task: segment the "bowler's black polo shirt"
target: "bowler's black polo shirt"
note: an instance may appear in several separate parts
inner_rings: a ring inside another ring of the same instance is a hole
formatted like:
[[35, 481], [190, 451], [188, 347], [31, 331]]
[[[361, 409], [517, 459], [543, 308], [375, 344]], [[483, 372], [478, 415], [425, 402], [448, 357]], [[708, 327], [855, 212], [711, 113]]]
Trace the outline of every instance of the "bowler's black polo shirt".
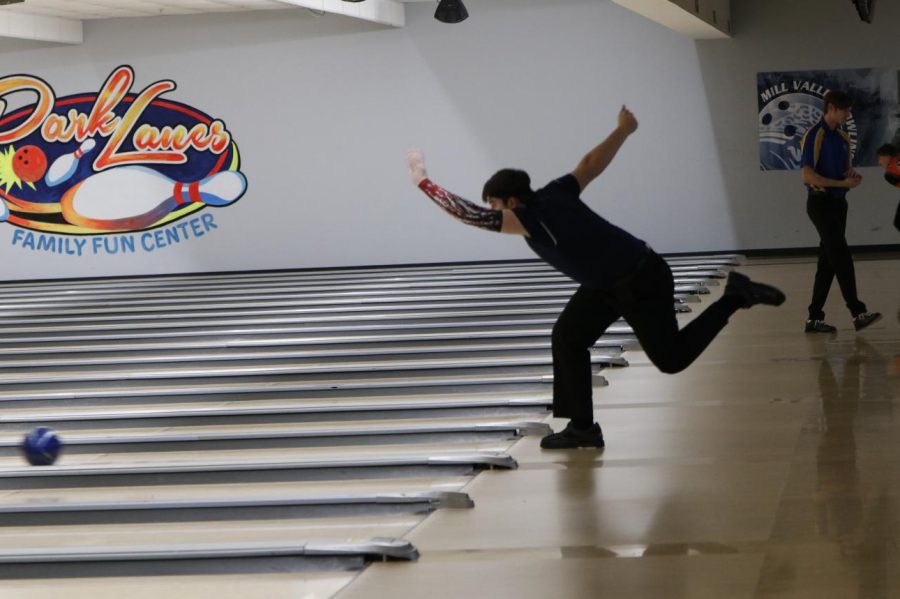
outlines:
[[568, 174], [555, 180], [536, 192], [536, 196], [527, 206], [516, 208], [515, 213], [529, 234], [526, 240], [531, 249], [546, 262], [575, 281], [592, 288], [608, 289], [624, 276], [632, 273], [640, 260], [648, 251], [647, 244], [596, 214], [580, 199], [580, 185], [573, 175]]

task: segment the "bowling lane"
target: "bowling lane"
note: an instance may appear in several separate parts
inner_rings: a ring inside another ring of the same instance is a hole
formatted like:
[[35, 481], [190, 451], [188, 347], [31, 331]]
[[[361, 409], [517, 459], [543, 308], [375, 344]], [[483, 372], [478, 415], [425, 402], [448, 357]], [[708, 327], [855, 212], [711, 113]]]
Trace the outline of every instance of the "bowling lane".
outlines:
[[212, 550], [223, 544], [243, 545], [258, 544], [301, 547], [304, 542], [315, 541], [364, 542], [376, 538], [401, 538], [421, 521], [421, 516], [415, 515], [389, 517], [380, 515], [322, 519], [232, 520], [225, 526], [218, 522], [137, 523], [108, 525], [22, 526], [0, 527], [0, 564], [12, 555], [41, 550], [49, 552], [95, 549], [113, 555], [136, 549], [176, 552], [202, 547]]
[[[324, 282], [330, 281], [385, 282], [436, 280], [483, 280], [513, 278], [528, 276], [552, 276], [558, 274], [541, 261], [523, 261], [515, 264], [480, 264], [408, 267], [369, 267], [334, 270], [313, 270], [247, 273], [219, 273], [202, 275], [177, 275], [148, 277], [116, 280], [116, 288], [157, 288], [161, 287], [184, 288], [213, 285], [267, 285], [271, 283]], [[715, 271], [715, 278], [721, 278], [743, 259], [711, 256], [699, 259], [686, 259], [666, 258], [673, 273], [694, 273], [700, 271]], [[2, 284], [4, 289], [29, 291], [34, 290], [45, 292], [63, 289], [68, 292], [95, 288], [106, 279], [81, 279], [65, 281], [14, 282]]]
[[326, 599], [332, 597], [356, 577], [361, 564], [355, 568], [335, 569], [329, 572], [297, 571], [289, 567], [296, 559], [279, 562], [277, 569], [270, 567], [256, 571], [248, 571], [231, 563], [220, 572], [210, 573], [169, 572], [166, 576], [140, 574], [105, 565], [106, 575], [99, 573], [97, 578], [84, 578], [73, 572], [65, 577], [59, 572], [52, 578], [38, 573], [34, 579], [13, 578], [4, 580], [3, 589], [4, 599], [60, 599], [60, 589], [65, 589], [64, 595], [70, 599], [79, 598], [104, 599], [123, 597], [131, 599], [158, 599], [162, 597], [188, 597], [192, 599], [246, 599], [250, 597], [264, 597], [268, 599]]
[[0, 413], [0, 431], [20, 431], [44, 423], [64, 430], [76, 430], [98, 426], [111, 427], [129, 427], [147, 425], [170, 426], [188, 424], [245, 422], [249, 423], [342, 421], [359, 419], [414, 418], [423, 414], [449, 416], [460, 415], [499, 416], [532, 419], [545, 413], [552, 397], [548, 389], [542, 388], [511, 391], [458, 390], [454, 393], [426, 393], [415, 389], [406, 394], [377, 394], [339, 395], [328, 397], [303, 397], [236, 399], [225, 396], [217, 396], [205, 402], [169, 402], [150, 405], [62, 405], [58, 401], [49, 406], [21, 407], [5, 405]]
[[[259, 296], [248, 300], [245, 293], [230, 299], [189, 302], [180, 299], [146, 300], [133, 300], [129, 299], [93, 301], [87, 300], [45, 300], [37, 304], [33, 302], [10, 302], [3, 305], [3, 309], [21, 317], [55, 316], [62, 310], [82, 315], [103, 314], [161, 313], [170, 312], [182, 314], [220, 309], [224, 310], [328, 306], [354, 306], [391, 305], [408, 307], [423, 302], [434, 303], [437, 308], [440, 302], [468, 302], [489, 299], [497, 301], [536, 300], [550, 300], [571, 297], [576, 287], [572, 285], [557, 286], [529, 286], [521, 290], [508, 290], [487, 293], [476, 290], [441, 291], [429, 294], [419, 292], [411, 293], [395, 292], [390, 294], [357, 292], [311, 293], [288, 297]], [[703, 295], [711, 293], [709, 287], [693, 284], [675, 284], [674, 293], [680, 295]]]
[[[485, 291], [574, 286], [569, 278], [549, 274], [534, 277], [497, 278], [476, 280], [467, 278], [456, 281], [432, 280], [353, 282], [345, 284], [329, 281], [306, 283], [291, 282], [216, 284], [212, 282], [181, 286], [163, 285], [154, 286], [116, 285], [115, 289], [96, 285], [82, 288], [58, 287], [52, 289], [4, 287], [2, 297], [5, 302], [24, 302], [45, 299], [49, 296], [59, 295], [69, 300], [78, 300], [128, 297], [146, 299], [182, 298], [190, 300], [197, 298], [226, 298], [259, 294], [276, 295], [300, 295], [309, 292], [344, 291], [358, 291], [379, 292], [386, 294], [397, 291], [429, 293], [469, 289]], [[694, 270], [690, 271], [673, 271], [674, 279], [682, 284], [716, 286], [727, 273], [717, 270]]]
[[[467, 290], [488, 292], [509, 289], [574, 287], [574, 283], [569, 278], [554, 272], [526, 276], [516, 276], [451, 280], [439, 278], [431, 278], [423, 280], [410, 280], [312, 281], [308, 282], [280, 281], [217, 284], [213, 282], [179, 285], [176, 290], [169, 284], [116, 285], [114, 289], [95, 285], [81, 288], [59, 287], [52, 288], [4, 287], [0, 302], [12, 304], [46, 299], [54, 291], [62, 292], [60, 300], [70, 302], [88, 300], [120, 299], [126, 297], [131, 299], [156, 300], [175, 298], [185, 301], [214, 298], [231, 298], [251, 294], [263, 297], [291, 296], [315, 292], [366, 292], [388, 294], [401, 292], [411, 294], [417, 291], [427, 293], [439, 290]], [[677, 282], [684, 284], [715, 286], [719, 283], [715, 280], [725, 276], [725, 272], [714, 270], [696, 270], [692, 271], [673, 271]]]
[[120, 323], [136, 323], [145, 326], [176, 328], [200, 325], [248, 325], [358, 322], [364, 325], [366, 321], [395, 320], [412, 320], [477, 317], [512, 318], [543, 314], [545, 318], [559, 313], [564, 304], [560, 299], [545, 301], [517, 302], [476, 301], [472, 302], [428, 303], [398, 306], [381, 305], [365, 306], [342, 306], [337, 309], [328, 307], [233, 310], [207, 310], [197, 315], [193, 322], [180, 318], [169, 319], [165, 315], [153, 314], [137, 314], [111, 315], [108, 320], [100, 321], [96, 317], [67, 312], [39, 319], [29, 317], [27, 312], [17, 312], [15, 322], [6, 321], [0, 325], [0, 334], [60, 330], [96, 329], [99, 323], [112, 330]]
[[257, 482], [253, 484], [212, 484], [156, 485], [139, 488], [126, 487], [46, 488], [38, 490], [18, 489], [0, 497], [0, 527], [96, 524], [107, 525], [146, 522], [218, 521], [226, 525], [230, 520], [319, 519], [359, 515], [376, 516], [423, 515], [439, 509], [471, 509], [473, 505], [468, 495], [460, 490], [471, 478], [463, 476], [387, 478], [376, 480], [306, 481], [302, 484], [279, 482]]
[[[532, 420], [502, 417], [435, 418], [428, 417], [388, 420], [312, 423], [228, 424], [172, 426], [150, 426], [109, 429], [100, 427], [70, 431], [64, 424], [55, 428], [64, 442], [66, 456], [88, 453], [105, 452], [119, 453], [145, 451], [169, 452], [180, 450], [199, 451], [261, 447], [274, 448], [395, 444], [450, 443], [465, 441], [510, 440], [526, 435], [545, 435], [551, 432], [548, 425]], [[21, 442], [21, 433], [0, 433], [0, 455], [18, 455]]]
[[[119, 356], [130, 359], [138, 355], [148, 357], [150, 362], [155, 352], [162, 352], [166, 355], [196, 354], [201, 350], [218, 355], [249, 351], [265, 351], [280, 354], [290, 353], [295, 358], [316, 356], [321, 357], [419, 353], [437, 353], [463, 351], [497, 351], [509, 349], [545, 349], [549, 347], [549, 331], [546, 327], [524, 328], [507, 327], [494, 331], [452, 331], [401, 333], [332, 335], [326, 338], [315, 335], [267, 335], [258, 337], [240, 336], [233, 338], [214, 337], [171, 340], [143, 340], [127, 341], [86, 340], [79, 342], [63, 342], [51, 345], [40, 343], [0, 344], [0, 355], [6, 357], [0, 363], [12, 365], [27, 359], [28, 365], [35, 366], [51, 359], [60, 360], [66, 359], [75, 360], [107, 356]], [[600, 339], [594, 347], [606, 349], [610, 353], [624, 350], [633, 344], [630, 339]]]
[[[49, 348], [50, 354], [57, 346], [62, 354], [69, 348], [83, 347], [90, 352], [90, 346], [125, 341], [129, 343], [115, 343], [114, 347], [153, 348], [153, 343], [165, 342], [183, 344], [187, 347], [240, 347], [282, 345], [302, 346], [336, 344], [357, 344], [411, 342], [437, 342], [482, 339], [509, 339], [525, 337], [548, 337], [555, 318], [528, 320], [524, 317], [504, 320], [481, 320], [420, 323], [387, 322], [365, 325], [344, 324], [321, 326], [272, 325], [249, 327], [227, 327], [203, 326], [195, 322], [188, 327], [177, 330], [119, 325], [113, 330], [90, 326], [70, 332], [67, 327], [57, 331], [42, 329], [6, 331], [0, 339], [0, 347], [9, 349], [8, 355], [31, 352], [24, 348]], [[600, 345], [621, 345], [628, 342], [620, 337], [632, 335], [631, 327], [625, 324], [613, 324], [601, 339]]]
[[[452, 324], [470, 328], [501, 324], [540, 324], [553, 323], [565, 304], [562, 300], [548, 304], [528, 303], [509, 304], [505, 309], [501, 303], [484, 309], [463, 303], [436, 310], [430, 306], [397, 309], [374, 310], [343, 307], [338, 310], [293, 308], [273, 310], [229, 311], [208, 311], [189, 317], [166, 318], [156, 314], [109, 315], [106, 319], [69, 313], [64, 316], [35, 318], [22, 315], [0, 328], [0, 340], [6, 345], [51, 341], [60, 342], [83, 339], [148, 339], [183, 336], [197, 336], [206, 329], [209, 335], [230, 335], [294, 333], [346, 330], [377, 331], [388, 325], [397, 329], [446, 328]], [[676, 300], [672, 304], [676, 309], [684, 303]]]
[[[346, 305], [365, 303], [400, 304], [414, 302], [464, 301], [489, 299], [510, 301], [524, 298], [553, 297], [568, 295], [576, 287], [572, 281], [557, 277], [554, 282], [539, 279], [526, 283], [491, 282], [475, 283], [462, 281], [458, 284], [437, 282], [431, 286], [418, 288], [414, 285], [381, 284], [367, 285], [332, 285], [320, 287], [295, 287], [291, 290], [253, 289], [252, 295], [255, 303], [269, 308], [289, 305], [308, 306], [324, 303], [336, 303]], [[7, 310], [27, 310], [30, 316], [50, 316], [57, 307], [65, 308], [67, 312], [90, 310], [102, 306], [113, 312], [143, 310], [156, 311], [165, 310], [168, 306], [177, 305], [180, 311], [220, 309], [246, 307], [247, 289], [226, 289], [215, 295], [206, 290], [164, 291], [145, 293], [118, 289], [105, 291], [102, 285], [93, 287], [89, 294], [64, 290], [58, 293], [36, 292], [34, 296], [23, 296], [12, 287], [3, 288], [12, 296], [0, 295], [0, 308]], [[700, 277], [677, 277], [676, 293], [708, 293], [704, 285], [717, 283], [713, 280]], [[41, 309], [35, 308], [37, 302]]]
[[[112, 311], [103, 318], [74, 311], [60, 311], [37, 317], [29, 311], [11, 311], [16, 318], [0, 324], [0, 335], [9, 336], [27, 333], [108, 330], [126, 329], [130, 327], [145, 328], [191, 329], [201, 325], [212, 327], [218, 326], [279, 325], [310, 323], [353, 323], [365, 328], [367, 321], [407, 320], [414, 321], [439, 321], [454, 318], [524, 318], [530, 315], [553, 319], [568, 301], [567, 296], [549, 299], [469, 301], [401, 304], [382, 304], [305, 307], [292, 306], [275, 308], [255, 307], [244, 309], [211, 309], [207, 307], [168, 314], [135, 312], [119, 313]], [[700, 302], [699, 295], [677, 294], [672, 297], [675, 311], [689, 311], [685, 305]]]
[[[5, 369], [0, 385], [20, 388], [41, 384], [71, 384], [122, 381], [169, 381], [181, 379], [235, 378], [246, 379], [290, 376], [298, 379], [303, 376], [357, 374], [375, 375], [383, 373], [414, 374], [419, 371], [452, 373], [458, 370], [472, 370], [502, 368], [544, 367], [547, 375], [551, 374], [552, 359], [549, 350], [537, 351], [523, 351], [414, 355], [407, 357], [384, 356], [338, 357], [331, 360], [319, 359], [261, 359], [242, 360], [238, 357], [212, 356], [212, 361], [202, 357], [193, 362], [189, 353], [182, 361], [161, 355], [161, 359], [172, 364], [157, 364], [126, 360], [119, 357], [89, 361], [75, 357], [71, 366], [63, 359], [58, 366], [24, 366]], [[621, 356], [592, 352], [590, 361], [596, 366], [624, 366], [628, 363]]]
[[[347, 345], [335, 347], [291, 348], [270, 349], [254, 347], [221, 349], [214, 351], [184, 350], [175, 349], [161, 352], [132, 351], [112, 352], [87, 352], [76, 354], [41, 356], [19, 356], [0, 360], [0, 371], [19, 373], [53, 372], [60, 369], [78, 368], [82, 372], [104, 368], [116, 368], [128, 365], [148, 366], [180, 363], [194, 366], [203, 365], [211, 374], [220, 369], [260, 366], [292, 368], [291, 373], [336, 372], [365, 370], [405, 370], [539, 364], [550, 363], [550, 341], [544, 340], [494, 342], [474, 341], [470, 343], [415, 345], [402, 344], [365, 346]], [[594, 363], [621, 366], [626, 364], [619, 348], [595, 348], [591, 358]]]
[[[474, 392], [481, 394], [498, 390], [535, 392], [547, 390], [552, 380], [543, 368], [518, 368], [435, 374], [422, 372], [406, 376], [394, 376], [378, 374], [346, 373], [341, 377], [314, 376], [299, 380], [295, 377], [259, 377], [250, 382], [235, 379], [227, 382], [216, 379], [187, 379], [169, 383], [158, 381], [130, 381], [126, 384], [110, 382], [101, 386], [87, 382], [78, 384], [46, 384], [25, 388], [0, 387], [0, 405], [39, 406], [133, 405], [138, 404], [147, 406], [181, 400], [218, 403], [225, 398], [239, 401], [299, 397], [322, 399], [348, 396], [359, 397], [394, 394]], [[594, 384], [603, 384], [601, 379]]]
[[252, 486], [260, 482], [287, 481], [378, 479], [404, 477], [465, 476], [483, 468], [513, 468], [517, 465], [505, 452], [511, 440], [478, 443], [469, 441], [397, 445], [332, 447], [212, 449], [201, 452], [194, 451], [63, 454], [56, 464], [38, 468], [26, 466], [20, 457], [0, 457], [0, 488], [9, 489], [114, 486], [144, 486], [209, 483], [214, 484], [241, 482]]
[[460, 491], [472, 478], [463, 476], [452, 477], [390, 478], [371, 480], [324, 481], [305, 481], [302, 486], [292, 482], [273, 482], [250, 485], [237, 483], [213, 484], [158, 485], [135, 488], [125, 487], [44, 488], [39, 490], [29, 489], [12, 489], [0, 491], [0, 509], [15, 506], [44, 505], [64, 507], [69, 504], [132, 502], [167, 502], [218, 498], [239, 500], [301, 498], [381, 496], [400, 494], [454, 493]]
[[149, 451], [122, 453], [113, 452], [74, 454], [64, 454], [55, 465], [38, 468], [30, 467], [18, 456], [0, 456], [0, 478], [55, 476], [63, 477], [67, 472], [87, 468], [100, 471], [106, 467], [124, 468], [163, 465], [175, 465], [184, 466], [201, 463], [213, 465], [223, 465], [257, 463], [277, 464], [289, 462], [307, 464], [354, 463], [365, 464], [373, 461], [374, 457], [395, 460], [409, 458], [417, 462], [432, 456], [455, 456], [483, 453], [499, 454], [507, 450], [512, 444], [511, 440], [476, 443], [466, 441], [455, 443], [450, 442], [391, 445], [380, 445], [375, 453], [371, 447], [363, 446], [246, 449], [236, 450], [226, 449], [205, 451], [199, 454], [195, 451], [177, 451], [169, 452]]

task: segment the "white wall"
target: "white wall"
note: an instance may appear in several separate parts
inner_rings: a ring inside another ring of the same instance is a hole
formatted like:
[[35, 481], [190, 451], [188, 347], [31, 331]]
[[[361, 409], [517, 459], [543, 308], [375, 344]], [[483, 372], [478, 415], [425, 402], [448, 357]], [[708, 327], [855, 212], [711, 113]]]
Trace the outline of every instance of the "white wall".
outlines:
[[[88, 22], [83, 46], [64, 47], [34, 42], [0, 43], [0, 73], [30, 73], [48, 80], [60, 96], [97, 90], [116, 65], [131, 64], [137, 75], [136, 91], [160, 79], [174, 79], [180, 87], [168, 96], [225, 120], [239, 145], [251, 189], [235, 206], [212, 210], [219, 228], [203, 238], [146, 254], [76, 257], [36, 252], [11, 245], [13, 226], [0, 225], [3, 279], [307, 267], [518, 258], [531, 257], [523, 241], [466, 227], [447, 217], [409, 184], [403, 164], [404, 151], [415, 144], [424, 147], [433, 179], [476, 200], [484, 179], [499, 167], [527, 168], [538, 185], [567, 171], [614, 127], [617, 107], [626, 101], [642, 124], [608, 172], [587, 191], [584, 198], [600, 212], [663, 251], [697, 251], [813, 245], [810, 234], [786, 234], [806, 227], [804, 214], [792, 211], [789, 223], [774, 207], [803, 206], [794, 175], [760, 174], [756, 163], [755, 68], [846, 66], [848, 60], [791, 61], [751, 59], [766, 32], [747, 32], [749, 41], [697, 44], [604, 0], [466, 0], [472, 18], [454, 27], [432, 20], [432, 4], [409, 4], [405, 29], [390, 29], [330, 15], [315, 17], [303, 10]], [[887, 233], [860, 239], [860, 232], [876, 223], [876, 209], [854, 216], [855, 243], [893, 242]], [[737, 3], [735, 21], [757, 25], [767, 20]], [[751, 0], [749, 6], [792, 4], [773, 0]], [[876, 58], [859, 55], [852, 63], [868, 67]], [[844, 8], [845, 0], [816, 0]]]
[[[797, 172], [777, 171], [762, 172], [758, 169], [756, 73], [763, 71], [822, 70], [879, 67], [900, 68], [897, 27], [900, 22], [900, 2], [877, 2], [873, 25], [859, 21], [853, 4], [848, 0], [734, 0], [732, 8], [735, 38], [725, 43], [698, 42], [697, 50], [715, 138], [715, 152], [720, 158], [722, 178], [726, 183], [726, 196], [736, 233], [735, 247], [753, 249], [816, 246], [818, 238], [805, 213], [806, 195]], [[865, 178], [863, 184], [849, 193], [848, 242], [857, 246], [900, 243], [900, 237], [892, 225], [898, 198], [897, 190], [886, 185], [880, 168], [859, 169]]]

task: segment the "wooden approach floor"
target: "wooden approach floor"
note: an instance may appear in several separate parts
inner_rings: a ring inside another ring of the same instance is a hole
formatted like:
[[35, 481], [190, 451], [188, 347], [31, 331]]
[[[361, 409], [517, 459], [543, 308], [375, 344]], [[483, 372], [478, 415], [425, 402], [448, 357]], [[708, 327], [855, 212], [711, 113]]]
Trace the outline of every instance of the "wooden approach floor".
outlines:
[[[762, 307], [740, 312], [704, 355], [686, 372], [673, 376], [660, 374], [639, 350], [626, 352], [631, 367], [604, 371], [611, 385], [595, 390], [596, 417], [604, 429], [608, 447], [603, 451], [541, 451], [538, 437], [524, 437], [508, 449], [519, 462], [518, 470], [481, 472], [465, 487], [477, 509], [437, 510], [404, 536], [422, 552], [417, 562], [374, 563], [362, 571], [290, 573], [280, 572], [2, 581], [2, 599], [141, 597], [309, 599], [334, 596], [339, 599], [550, 598], [624, 597], [631, 598], [900, 598], [900, 359], [900, 257], [895, 254], [856, 261], [860, 296], [885, 318], [862, 333], [855, 333], [835, 285], [827, 307], [828, 319], [840, 329], [836, 335], [807, 335], [802, 330], [815, 265], [807, 258], [749, 260], [740, 270], [754, 278], [777, 285], [789, 295], [781, 309]], [[707, 307], [723, 289], [718, 287], [696, 309]], [[556, 429], [563, 423], [547, 418]]]

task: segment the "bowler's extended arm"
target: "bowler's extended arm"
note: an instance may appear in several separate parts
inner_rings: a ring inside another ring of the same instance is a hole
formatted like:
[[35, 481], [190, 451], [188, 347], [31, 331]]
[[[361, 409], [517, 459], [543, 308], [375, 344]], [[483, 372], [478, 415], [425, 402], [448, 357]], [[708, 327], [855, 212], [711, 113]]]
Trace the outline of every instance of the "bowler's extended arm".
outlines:
[[618, 126], [603, 142], [586, 154], [572, 172], [579, 184], [582, 191], [591, 182], [604, 171], [611, 162], [625, 141], [638, 127], [638, 123], [635, 117], [624, 105], [618, 114]]
[[495, 210], [483, 207], [462, 198], [438, 185], [429, 179], [424, 167], [424, 159], [420, 150], [412, 150], [407, 155], [407, 162], [413, 182], [420, 189], [436, 204], [449, 214], [463, 223], [492, 231], [511, 234], [528, 235], [526, 231], [512, 210]]

